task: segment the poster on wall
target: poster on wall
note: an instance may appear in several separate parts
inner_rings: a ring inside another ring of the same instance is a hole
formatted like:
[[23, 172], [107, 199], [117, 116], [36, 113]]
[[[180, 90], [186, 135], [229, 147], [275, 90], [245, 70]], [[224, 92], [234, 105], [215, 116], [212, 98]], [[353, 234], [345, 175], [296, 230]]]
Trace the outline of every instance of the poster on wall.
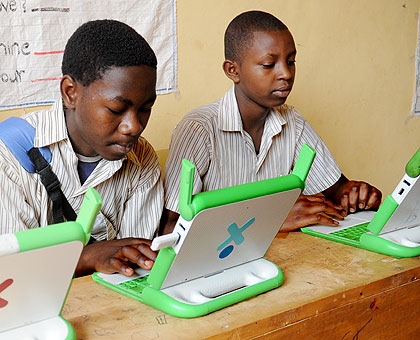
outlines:
[[176, 0], [125, 0], [115, 1], [93, 0], [0, 0], [0, 110], [10, 109], [51, 103], [60, 96], [59, 85], [61, 77], [61, 63], [65, 45], [72, 33], [84, 22], [97, 19], [115, 19], [126, 23], [135, 29], [150, 43], [158, 58], [157, 94], [164, 94], [176, 91], [177, 83]]

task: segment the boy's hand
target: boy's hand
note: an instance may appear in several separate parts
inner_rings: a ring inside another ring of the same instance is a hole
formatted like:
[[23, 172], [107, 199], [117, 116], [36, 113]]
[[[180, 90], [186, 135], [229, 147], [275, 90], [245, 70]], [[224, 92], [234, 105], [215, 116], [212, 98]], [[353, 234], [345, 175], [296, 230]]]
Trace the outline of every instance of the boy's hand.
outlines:
[[310, 225], [321, 224], [335, 226], [339, 224], [336, 220], [343, 220], [345, 215], [342, 207], [334, 203], [321, 194], [311, 195], [305, 195], [301, 194], [295, 203], [288, 216], [280, 229], [281, 232], [286, 232]]
[[329, 197], [336, 203], [341, 205], [346, 215], [349, 213], [353, 213], [360, 210], [378, 209], [382, 198], [382, 193], [376, 188], [365, 182], [349, 180], [343, 176], [342, 176], [334, 186], [324, 192]]
[[133, 275], [134, 271], [130, 265], [135, 264], [150, 271], [158, 254], [150, 249], [151, 240], [138, 238], [124, 238], [124, 239], [101, 241], [85, 246], [76, 269], [76, 276], [86, 275], [96, 271], [104, 273], [113, 273], [118, 272], [124, 275], [129, 276]]

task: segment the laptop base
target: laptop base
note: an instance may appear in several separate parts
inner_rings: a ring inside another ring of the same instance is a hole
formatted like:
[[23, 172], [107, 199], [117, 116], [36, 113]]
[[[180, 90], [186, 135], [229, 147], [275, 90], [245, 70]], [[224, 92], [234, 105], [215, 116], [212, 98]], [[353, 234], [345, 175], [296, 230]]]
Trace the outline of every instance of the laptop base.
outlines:
[[283, 272], [273, 263], [263, 258], [236, 266], [210, 276], [202, 277], [166, 288], [162, 289], [153, 288], [148, 282], [148, 278], [141, 278], [144, 287], [129, 289], [127, 283], [119, 285], [112, 284], [103, 279], [96, 273], [92, 275], [95, 281], [148, 305], [171, 315], [181, 318], [192, 318], [205, 315], [233, 304], [278, 287], [283, 283], [284, 277]]
[[51, 339], [74, 340], [76, 339], [76, 334], [74, 329], [72, 325], [66, 320], [60, 316], [56, 317], [28, 325], [0, 333], [0, 340], [11, 340], [34, 339]]
[[[345, 238], [331, 234], [326, 234], [315, 231], [306, 227], [301, 229], [302, 232], [315, 236], [356, 247], [394, 257], [400, 258], [407, 257], [414, 257], [420, 255], [420, 246], [410, 246], [399, 244], [404, 242], [398, 237], [392, 237], [397, 235], [398, 231], [382, 235], [377, 235], [370, 232], [368, 230], [361, 235], [359, 240]], [[398, 243], [393, 241], [399, 239]]]

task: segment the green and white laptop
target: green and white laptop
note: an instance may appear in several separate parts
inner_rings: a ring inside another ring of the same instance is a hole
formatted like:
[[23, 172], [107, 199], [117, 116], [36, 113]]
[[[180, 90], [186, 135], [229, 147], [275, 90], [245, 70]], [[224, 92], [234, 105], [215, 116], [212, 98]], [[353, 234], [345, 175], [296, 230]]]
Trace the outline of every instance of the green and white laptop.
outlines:
[[340, 226], [336, 227], [324, 226], [319, 225], [315, 226], [307, 227], [300, 229], [305, 233], [365, 249], [387, 255], [397, 257], [411, 257], [420, 255], [420, 179], [420, 148], [406, 165], [406, 172], [404, 176], [398, 184], [392, 194], [388, 195], [377, 212], [369, 211], [364, 211], [348, 215], [344, 221], [340, 221]]
[[146, 271], [137, 269], [134, 277], [126, 277], [120, 274], [107, 274], [95, 273], [93, 277], [95, 281], [171, 315], [187, 318], [201, 316], [277, 287], [283, 283], [283, 273], [276, 265], [264, 258], [265, 254], [299, 195], [304, 189], [306, 178], [315, 156], [315, 150], [304, 144], [292, 173], [281, 177], [200, 193], [192, 196], [192, 191], [195, 166], [187, 160], [183, 160], [179, 198], [180, 216], [172, 233], [158, 237], [153, 240], [151, 248], [160, 251], [150, 274]]
[[89, 188], [86, 194], [80, 211], [75, 221], [61, 223], [0, 236], [0, 340], [45, 339], [77, 339], [73, 326], [60, 316], [67, 295], [69, 290], [77, 263], [84, 245], [88, 243], [92, 226], [102, 203], [101, 198], [95, 189]]

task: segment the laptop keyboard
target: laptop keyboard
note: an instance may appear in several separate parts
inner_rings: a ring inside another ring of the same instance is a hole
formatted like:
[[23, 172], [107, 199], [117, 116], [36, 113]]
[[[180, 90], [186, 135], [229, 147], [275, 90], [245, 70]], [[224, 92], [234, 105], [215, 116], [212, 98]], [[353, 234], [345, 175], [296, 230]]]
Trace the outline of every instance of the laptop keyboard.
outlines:
[[332, 233], [329, 235], [333, 235], [348, 239], [355, 241], [359, 241], [360, 240], [360, 236], [368, 231], [367, 227], [369, 223], [366, 223], [354, 226], [341, 230]]
[[149, 276], [144, 276], [146, 277], [142, 277], [121, 283], [119, 286], [124, 289], [132, 292], [137, 294], [141, 294], [143, 290], [147, 285], [148, 287], [147, 278]]

